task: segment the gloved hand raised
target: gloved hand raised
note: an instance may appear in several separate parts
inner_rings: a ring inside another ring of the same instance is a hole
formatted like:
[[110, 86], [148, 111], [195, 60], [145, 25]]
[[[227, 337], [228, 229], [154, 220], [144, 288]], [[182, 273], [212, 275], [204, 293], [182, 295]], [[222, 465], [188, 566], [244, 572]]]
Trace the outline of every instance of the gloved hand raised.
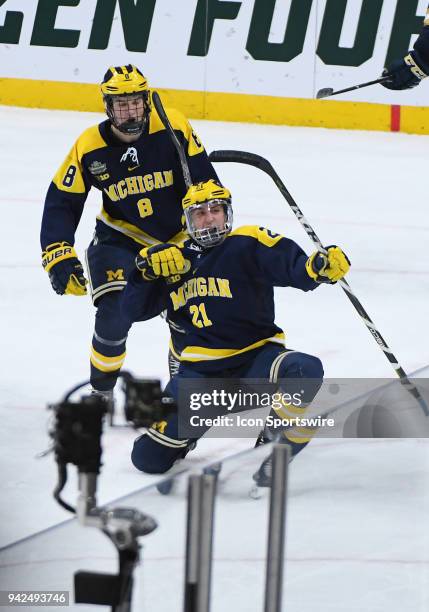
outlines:
[[420, 81], [429, 75], [429, 66], [425, 63], [416, 50], [409, 52], [403, 59], [396, 60], [387, 68], [382, 72], [383, 76], [391, 76], [391, 79], [382, 83], [383, 87], [393, 90], [401, 90], [416, 87]]
[[87, 294], [86, 287], [87, 281], [84, 275], [83, 268], [77, 256], [75, 249], [68, 242], [58, 242], [48, 245], [42, 255], [42, 264], [44, 268], [48, 273], [53, 288], [59, 295], [74, 295], [81, 296]]
[[146, 247], [140, 251], [136, 258], [136, 267], [142, 272], [143, 276], [146, 280], [153, 280], [160, 277], [168, 277], [177, 274], [183, 273], [185, 266], [185, 261], [181, 251], [177, 246], [169, 243], [165, 243], [150, 247]]
[[309, 276], [318, 283], [334, 283], [341, 279], [348, 271], [350, 267], [350, 261], [341, 248], [335, 245], [331, 245], [326, 248], [327, 254], [317, 251], [310, 256], [306, 263], [306, 269]]

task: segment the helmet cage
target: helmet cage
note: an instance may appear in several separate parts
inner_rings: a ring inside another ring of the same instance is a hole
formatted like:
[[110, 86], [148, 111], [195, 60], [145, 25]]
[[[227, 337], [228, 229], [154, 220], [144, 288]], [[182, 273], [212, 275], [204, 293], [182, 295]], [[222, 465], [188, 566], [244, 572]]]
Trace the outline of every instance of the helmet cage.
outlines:
[[[195, 242], [204, 248], [210, 248], [220, 244], [232, 230], [233, 220], [233, 211], [230, 199], [212, 199], [205, 202], [192, 205], [187, 207], [184, 212], [186, 223], [188, 233]], [[193, 220], [193, 210], [200, 209], [206, 206], [210, 207], [222, 205], [225, 215], [224, 228], [212, 227], [208, 227], [197, 229]]]
[[[112, 94], [103, 94], [106, 112], [112, 124], [121, 132], [128, 135], [136, 135], [142, 133], [146, 128], [148, 122], [151, 109], [150, 94], [148, 90], [144, 91], [128, 93]], [[114, 100], [128, 101], [128, 108], [126, 114], [129, 118], [128, 112], [131, 110], [129, 103], [141, 98], [143, 102], [143, 113], [141, 118], [133, 119], [127, 118], [121, 121], [121, 110], [114, 110]]]

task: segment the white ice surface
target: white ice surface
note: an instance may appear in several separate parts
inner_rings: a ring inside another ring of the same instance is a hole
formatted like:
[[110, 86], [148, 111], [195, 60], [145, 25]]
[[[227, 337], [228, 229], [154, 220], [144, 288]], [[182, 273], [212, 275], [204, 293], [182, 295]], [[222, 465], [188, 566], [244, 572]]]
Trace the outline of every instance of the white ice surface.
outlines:
[[[50, 497], [56, 475], [52, 457], [36, 460], [34, 456], [48, 445], [46, 403], [57, 401], [67, 389], [88, 376], [88, 357], [94, 310], [88, 298], [57, 297], [40, 265], [39, 229], [45, 192], [54, 172], [80, 132], [100, 119], [101, 115], [0, 107], [1, 216], [1, 313], [0, 444], [1, 468], [0, 547], [69, 517]], [[426, 186], [428, 137], [385, 133], [356, 132], [193, 121], [207, 149], [239, 149], [259, 153], [271, 161], [325, 244], [341, 244], [354, 264], [348, 280], [405, 369], [410, 372], [429, 363], [427, 298], [429, 286], [428, 249], [429, 227]], [[351, 602], [349, 610], [423, 610], [429, 560], [427, 537], [422, 533], [418, 552], [410, 539], [401, 536], [411, 520], [424, 531], [423, 508], [427, 508], [429, 445], [415, 441], [376, 442], [384, 477], [371, 483], [373, 445], [359, 441], [328, 441], [315, 442], [292, 466], [290, 529], [292, 544], [289, 580], [309, 593], [323, 591], [325, 570], [331, 563], [340, 588], [347, 588], [361, 576], [377, 580], [377, 558], [387, 562], [381, 563], [378, 604]], [[393, 370], [338, 287], [324, 287], [310, 295], [287, 289], [276, 291], [277, 321], [287, 332], [289, 346], [321, 356], [327, 377], [391, 377]], [[233, 193], [235, 225], [256, 224], [287, 234], [311, 253], [312, 245], [273, 183], [260, 171], [245, 166], [217, 164], [218, 174]], [[137, 489], [152, 479], [135, 471], [128, 458], [135, 432], [127, 428], [107, 429], [104, 441], [104, 466], [99, 489], [101, 503]], [[129, 338], [126, 367], [138, 375], [166, 378], [167, 327], [159, 319], [134, 326]], [[252, 441], [206, 440], [187, 460], [190, 464], [204, 462], [250, 446]], [[81, 256], [91, 237], [99, 204], [98, 193], [91, 193], [79, 228], [76, 247]], [[417, 592], [411, 608], [393, 594], [403, 578], [411, 584], [406, 593]], [[312, 547], [325, 525], [331, 535], [321, 546]], [[77, 485], [72, 477], [64, 496], [73, 501]], [[317, 600], [293, 609], [302, 612], [317, 609]], [[293, 545], [294, 523], [299, 528], [300, 540]], [[326, 502], [337, 511], [334, 526]], [[326, 460], [324, 471], [310, 460]], [[255, 529], [254, 518], [249, 515], [248, 533]], [[382, 601], [389, 591], [389, 609]], [[377, 482], [384, 482], [382, 490], [374, 491]], [[345, 607], [325, 607], [320, 610], [339, 610]], [[329, 522], [318, 524], [321, 514]], [[369, 525], [363, 533], [358, 527]], [[377, 508], [371, 500], [376, 495]], [[246, 510], [241, 519], [246, 524]]]

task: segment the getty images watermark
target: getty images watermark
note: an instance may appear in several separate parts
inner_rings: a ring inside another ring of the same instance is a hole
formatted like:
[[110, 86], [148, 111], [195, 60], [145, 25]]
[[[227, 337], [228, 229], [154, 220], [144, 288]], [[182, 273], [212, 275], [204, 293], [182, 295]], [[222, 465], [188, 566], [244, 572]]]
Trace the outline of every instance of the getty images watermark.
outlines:
[[190, 394], [190, 410], [199, 410], [203, 407], [222, 407], [229, 411], [236, 409], [246, 409], [268, 407], [275, 409], [280, 409], [286, 405], [292, 405], [296, 407], [302, 407], [303, 403], [302, 392], [293, 394], [277, 392], [271, 394], [267, 392], [252, 392], [239, 390], [234, 392], [229, 392], [223, 389], [214, 389], [209, 392], [194, 392]]
[[427, 417], [429, 402], [429, 378], [412, 379], [412, 384], [406, 385], [399, 379], [325, 379], [321, 386], [320, 380], [304, 379], [285, 379], [270, 383], [263, 379], [213, 378], [203, 376], [190, 379], [182, 379], [178, 385], [179, 438], [198, 438], [202, 436], [225, 438], [254, 437], [266, 426], [277, 434], [286, 429], [300, 430], [305, 436], [305, 429], [317, 429], [317, 438], [344, 438], [401, 437], [413, 438], [429, 437], [429, 421]]
[[334, 427], [335, 421], [333, 417], [307, 414], [307, 407], [305, 403], [305, 390], [301, 389], [292, 393], [274, 390], [274, 384], [270, 388], [266, 385], [256, 384], [248, 385], [243, 389], [243, 381], [230, 381], [222, 386], [206, 379], [201, 387], [194, 380], [192, 385], [184, 385], [182, 400], [179, 404], [179, 422], [180, 434], [189, 437], [198, 437], [207, 432], [211, 437], [253, 437], [266, 426], [274, 433], [291, 428], [311, 428]]
[[[272, 394], [268, 393], [244, 392], [240, 391], [231, 393], [224, 390], [215, 389], [210, 392], [196, 393], [190, 394], [190, 410], [198, 411], [204, 407], [211, 407], [222, 408], [229, 412], [237, 409], [246, 411], [253, 408], [269, 408], [274, 411], [289, 410], [300, 407], [304, 412], [302, 394], [297, 392], [293, 394], [277, 392]], [[192, 415], [189, 421], [192, 427], [262, 427], [266, 426], [272, 429], [294, 427], [332, 427], [336, 424], [334, 418], [325, 418], [321, 416], [311, 417], [297, 416], [281, 416], [270, 414], [265, 417], [254, 417], [237, 413], [230, 415], [225, 414], [211, 417], [196, 415]]]

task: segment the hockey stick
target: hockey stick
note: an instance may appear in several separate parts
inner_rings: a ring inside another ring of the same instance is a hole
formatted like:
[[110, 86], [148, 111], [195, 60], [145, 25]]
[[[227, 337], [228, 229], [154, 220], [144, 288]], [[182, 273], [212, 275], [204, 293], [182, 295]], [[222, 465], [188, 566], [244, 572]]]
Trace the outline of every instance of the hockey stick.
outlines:
[[391, 77], [389, 74], [372, 81], [353, 86], [340, 90], [334, 92], [333, 88], [323, 88], [318, 91], [316, 97], [318, 99], [329, 97], [344, 93], [366, 87], [376, 84], [380, 84], [389, 80]]
[[[209, 157], [210, 161], [215, 162], [233, 162], [242, 163], [256, 167], [269, 175], [291, 208], [293, 212], [318, 250], [326, 254], [326, 250], [314, 230], [305, 217], [301, 210], [268, 160], [259, 155], [242, 151], [224, 150], [212, 151]], [[419, 403], [425, 415], [429, 417], [429, 410], [427, 405], [416, 386], [410, 381], [406, 373], [398, 362], [395, 356], [358, 299], [352, 291], [347, 281], [343, 278], [338, 282], [363, 321], [379, 347], [382, 350], [398, 376], [405, 387]]]
[[157, 92], [152, 92], [152, 100], [155, 108], [164, 126], [168, 132], [178, 154], [180, 162], [185, 183], [187, 188], [192, 184], [192, 180], [186, 156], [185, 152], [166, 114], [160, 98]]

